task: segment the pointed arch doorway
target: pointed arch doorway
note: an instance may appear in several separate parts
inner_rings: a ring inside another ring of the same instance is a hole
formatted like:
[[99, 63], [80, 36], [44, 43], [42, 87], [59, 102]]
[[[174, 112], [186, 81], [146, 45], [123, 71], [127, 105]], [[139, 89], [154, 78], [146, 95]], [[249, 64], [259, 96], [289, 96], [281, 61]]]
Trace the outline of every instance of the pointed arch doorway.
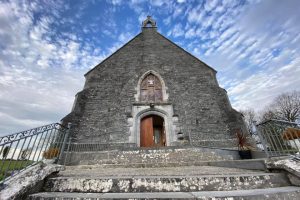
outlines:
[[161, 147], [166, 145], [166, 138], [165, 133], [164, 120], [162, 117], [155, 115], [150, 115], [146, 116], [141, 119], [140, 128], [140, 147]]

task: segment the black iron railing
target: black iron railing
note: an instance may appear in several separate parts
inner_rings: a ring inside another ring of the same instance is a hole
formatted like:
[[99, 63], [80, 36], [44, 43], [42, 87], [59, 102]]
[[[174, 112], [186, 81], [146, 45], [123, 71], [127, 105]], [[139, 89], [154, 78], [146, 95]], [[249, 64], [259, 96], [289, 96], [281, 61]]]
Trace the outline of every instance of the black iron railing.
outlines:
[[280, 156], [291, 155], [298, 155], [300, 150], [300, 125], [296, 123], [286, 121], [278, 120], [269, 120], [256, 125], [256, 133], [258, 136], [261, 144], [268, 157]]
[[52, 124], [46, 125], [32, 129], [9, 135], [0, 137], [0, 183], [2, 183], [23, 170], [31, 166], [44, 159], [54, 159], [54, 162], [58, 162], [59, 158], [61, 158], [63, 152], [62, 149], [63, 149], [67, 139], [70, 125], [68, 127], [64, 127], [58, 123], [54, 123]]

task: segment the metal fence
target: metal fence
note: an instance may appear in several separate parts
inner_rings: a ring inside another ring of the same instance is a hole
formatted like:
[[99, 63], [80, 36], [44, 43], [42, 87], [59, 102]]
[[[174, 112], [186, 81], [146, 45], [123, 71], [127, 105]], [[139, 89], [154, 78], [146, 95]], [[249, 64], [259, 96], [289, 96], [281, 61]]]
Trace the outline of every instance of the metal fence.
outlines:
[[266, 153], [268, 157], [280, 156], [291, 155], [295, 155], [299, 154], [300, 148], [300, 125], [296, 123], [286, 121], [278, 120], [269, 120], [256, 125], [256, 133], [260, 140], [259, 144], [263, 149]]
[[62, 155], [61, 149], [63, 149], [66, 142], [68, 136], [69, 128], [63, 126], [57, 123], [51, 124], [24, 131], [2, 137], [0, 137], [0, 184], [7, 180], [14, 175], [44, 159], [55, 159], [56, 163]]

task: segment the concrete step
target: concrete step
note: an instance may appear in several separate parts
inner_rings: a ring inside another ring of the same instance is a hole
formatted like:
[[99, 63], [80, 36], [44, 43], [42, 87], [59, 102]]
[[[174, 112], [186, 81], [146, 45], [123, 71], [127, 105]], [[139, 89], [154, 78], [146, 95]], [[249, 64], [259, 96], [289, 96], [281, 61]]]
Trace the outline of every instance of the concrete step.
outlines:
[[117, 164], [140, 163], [164, 163], [204, 161], [208, 161], [229, 160], [239, 159], [238, 153], [234, 150], [216, 149], [209, 148], [191, 147], [165, 147], [163, 148], [143, 148], [123, 150], [97, 151], [73, 152], [66, 152], [64, 157], [62, 160], [68, 165], [76, 165], [80, 164], [83, 165], [90, 164], [88, 165], [99, 164]]
[[67, 166], [64, 171], [60, 171], [58, 175], [61, 177], [92, 177], [115, 176], [124, 177], [141, 176], [187, 176], [210, 175], [222, 175], [245, 174], [249, 174], [266, 173], [262, 170], [251, 170], [235, 168], [231, 168], [211, 166], [184, 166], [168, 167], [146, 168], [117, 168], [115, 167], [111, 168], [107, 168], [107, 166], [103, 167], [103, 165], [80, 165], [76, 166]]
[[[267, 170], [266, 164], [265, 163], [265, 159], [251, 159], [247, 160], [231, 160], [209, 161], [202, 161], [180, 162], [165, 162], [159, 163], [161, 162], [153, 163], [134, 163], [112, 164], [97, 164], [100, 165], [104, 168], [150, 168], [169, 167], [190, 166], [214, 166], [221, 167], [236, 168], [240, 169], [261, 170]], [[89, 165], [86, 165], [87, 169]]]
[[112, 192], [116, 193], [121, 192], [176, 192], [206, 191], [223, 190], [236, 190], [253, 189], [289, 186], [290, 184], [284, 174], [274, 173], [266, 173], [254, 170], [247, 170], [206, 166], [193, 166], [189, 167], [157, 168], [98, 168], [84, 169], [77, 167], [70, 167], [65, 171], [59, 173], [59, 177], [49, 178], [46, 183], [44, 189], [50, 192], [92, 192], [96, 193], [101, 192]]
[[210, 200], [208, 199], [221, 200], [256, 200], [260, 199], [267, 200], [296, 200], [300, 199], [300, 187], [295, 187], [290, 186], [286, 187], [281, 187], [262, 189], [237, 190], [227, 191], [217, 191], [177, 192], [162, 192], [140, 193], [77, 193], [55, 192], [47, 192], [30, 195], [30, 200], [85, 200], [108, 199], [156, 199], [160, 198], [169, 199], [195, 199]]

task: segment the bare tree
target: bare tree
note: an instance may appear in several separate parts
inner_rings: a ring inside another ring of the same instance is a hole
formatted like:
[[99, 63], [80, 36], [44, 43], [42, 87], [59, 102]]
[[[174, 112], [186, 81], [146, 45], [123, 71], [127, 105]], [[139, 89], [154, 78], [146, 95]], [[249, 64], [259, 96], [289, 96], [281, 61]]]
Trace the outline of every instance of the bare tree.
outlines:
[[284, 93], [276, 97], [274, 100], [262, 114], [261, 117], [261, 121], [265, 121], [271, 119], [275, 119], [284, 120], [288, 121], [293, 122], [300, 119], [300, 91], [292, 91], [294, 92]]
[[269, 107], [265, 109], [266, 110], [261, 113], [260, 114], [259, 121], [262, 122], [272, 119], [280, 119], [272, 109], [273, 108]]
[[256, 119], [255, 111], [252, 109], [245, 109], [247, 110], [242, 110], [240, 111], [243, 115], [246, 125], [246, 127], [248, 131], [252, 136], [254, 132], [253, 127], [255, 124], [255, 117]]

